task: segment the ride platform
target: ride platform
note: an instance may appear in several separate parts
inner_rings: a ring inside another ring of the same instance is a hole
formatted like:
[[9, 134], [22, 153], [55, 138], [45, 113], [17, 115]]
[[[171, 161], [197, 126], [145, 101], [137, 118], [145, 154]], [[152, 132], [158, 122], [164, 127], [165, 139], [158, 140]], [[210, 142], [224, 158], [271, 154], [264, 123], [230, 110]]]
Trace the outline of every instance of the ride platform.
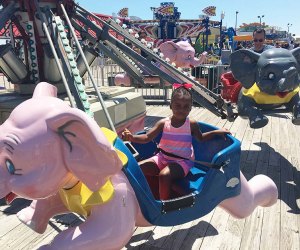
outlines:
[[[144, 129], [144, 121], [146, 114], [146, 105], [142, 95], [136, 92], [134, 87], [101, 86], [99, 90], [101, 94], [117, 132], [123, 131], [125, 127], [136, 132]], [[12, 90], [1, 90], [0, 95], [0, 125], [6, 120], [13, 109], [19, 104], [27, 99], [31, 98], [32, 94], [28, 95], [20, 95], [19, 93]], [[109, 124], [105, 116], [104, 112], [96, 94], [96, 91], [92, 88], [87, 88], [86, 92], [89, 98], [89, 102], [91, 105], [91, 110], [94, 114], [94, 118], [101, 127], [109, 127]], [[70, 102], [64, 93], [63, 95], [59, 95], [59, 97], [67, 102]]]
[[[299, 127], [293, 125], [289, 115], [269, 116], [269, 123], [262, 129], [251, 129], [248, 124], [248, 120], [244, 120], [239, 117], [233, 122], [221, 119], [207, 110], [198, 107], [192, 109], [190, 116], [197, 120], [219, 127], [224, 127], [230, 130], [235, 138], [241, 141], [241, 157], [240, 161], [241, 169], [247, 180], [258, 174], [265, 174], [273, 179], [279, 189], [279, 198], [276, 204], [271, 207], [255, 209], [251, 216], [245, 219], [236, 219], [218, 207], [203, 217], [177, 226], [162, 227], [158, 226], [146, 227], [137, 227], [132, 238], [124, 249], [182, 249], [186, 250], [195, 249], [273, 249], [300, 249], [300, 236], [299, 232], [300, 224], [300, 157], [299, 144], [300, 138]], [[51, 241], [56, 234], [70, 226], [74, 226], [81, 223], [82, 219], [74, 214], [70, 214], [54, 218], [49, 224], [46, 232], [42, 235], [35, 233], [17, 219], [15, 213], [31, 202], [20, 199], [16, 199], [10, 206], [1, 205], [0, 220], [0, 249], [21, 249], [32, 250]], [[152, 127], [156, 121], [171, 114], [169, 106], [147, 106], [147, 115], [145, 119], [145, 126]]]

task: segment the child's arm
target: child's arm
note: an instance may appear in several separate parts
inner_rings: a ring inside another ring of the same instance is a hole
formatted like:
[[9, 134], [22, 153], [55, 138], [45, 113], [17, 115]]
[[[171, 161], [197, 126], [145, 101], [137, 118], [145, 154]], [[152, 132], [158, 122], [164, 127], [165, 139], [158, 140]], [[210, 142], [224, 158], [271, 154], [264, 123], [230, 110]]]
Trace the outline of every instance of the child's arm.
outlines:
[[230, 134], [232, 133], [228, 130], [224, 128], [219, 129], [211, 131], [204, 133], [202, 133], [197, 122], [193, 120], [190, 120], [191, 128], [191, 130], [192, 136], [199, 140], [199, 141], [208, 140], [212, 139], [215, 135], [220, 135], [224, 137], [224, 139], [226, 134]]
[[160, 132], [162, 132], [164, 125], [164, 120], [160, 120], [145, 134], [136, 135], [131, 133], [128, 129], [125, 129], [122, 133], [122, 139], [125, 141], [129, 141], [131, 142], [144, 144], [149, 142], [153, 140]]

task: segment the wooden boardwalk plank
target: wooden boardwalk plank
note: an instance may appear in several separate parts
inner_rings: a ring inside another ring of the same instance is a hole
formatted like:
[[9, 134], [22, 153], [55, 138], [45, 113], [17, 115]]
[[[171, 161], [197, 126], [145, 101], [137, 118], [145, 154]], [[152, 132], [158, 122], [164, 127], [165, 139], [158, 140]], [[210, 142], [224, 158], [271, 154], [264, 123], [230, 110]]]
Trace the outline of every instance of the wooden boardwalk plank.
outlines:
[[140, 227], [136, 228], [135, 232], [134, 232], [133, 236], [124, 249], [138, 249], [145, 245], [145, 244], [148, 240], [153, 235], [153, 231], [156, 227], [157, 226], [152, 226], [150, 227]]
[[[281, 163], [281, 182], [280, 197], [284, 197], [286, 202], [281, 201], [281, 231], [280, 248], [295, 249], [300, 249], [300, 245], [299, 236], [299, 225], [297, 220], [294, 220], [293, 215], [290, 211], [293, 211], [300, 214], [300, 210], [296, 203], [297, 197], [297, 191], [295, 187], [294, 177], [294, 173], [296, 173], [299, 168], [299, 164], [298, 153], [299, 149], [297, 146], [299, 140], [295, 140], [298, 136], [295, 132], [295, 128], [293, 127], [289, 130], [282, 131], [283, 137], [286, 143], [280, 143]], [[289, 120], [280, 119], [281, 127], [287, 126], [287, 122], [292, 122]]]
[[[253, 177], [256, 174], [266, 174], [268, 166], [268, 147], [264, 146], [269, 143], [270, 125], [269, 123], [267, 126], [254, 132], [254, 136], [252, 142], [251, 149], [247, 157], [249, 165], [248, 171], [247, 173], [249, 178]], [[253, 213], [246, 219], [245, 224], [243, 235], [241, 241], [241, 249], [260, 249], [263, 220], [263, 208], [260, 207], [255, 209]], [[243, 168], [244, 170], [248, 168]]]
[[[177, 249], [200, 249], [201, 246], [205, 237], [212, 237], [218, 233], [216, 229], [210, 222], [212, 217], [214, 213], [214, 211], [213, 211], [211, 212], [205, 216], [194, 221], [193, 222], [185, 237], [181, 243], [181, 245], [179, 242]], [[173, 249], [171, 248], [166, 248], [169, 249]]]
[[[280, 249], [280, 241], [279, 243], [280, 235], [280, 199], [276, 204], [269, 208], [264, 208], [264, 222], [262, 226], [261, 247], [263, 249]], [[269, 117], [269, 122], [271, 126], [270, 146], [269, 163], [267, 171], [267, 175], [274, 181], [280, 191], [280, 154], [278, 154], [279, 146], [279, 141], [276, 135], [280, 134], [279, 119], [278, 117]]]
[[170, 233], [164, 242], [164, 248], [169, 249], [178, 250], [182, 249], [181, 247], [187, 236], [190, 229], [190, 228], [194, 226], [195, 221], [191, 221], [186, 223], [185, 224], [174, 226], [170, 232]]

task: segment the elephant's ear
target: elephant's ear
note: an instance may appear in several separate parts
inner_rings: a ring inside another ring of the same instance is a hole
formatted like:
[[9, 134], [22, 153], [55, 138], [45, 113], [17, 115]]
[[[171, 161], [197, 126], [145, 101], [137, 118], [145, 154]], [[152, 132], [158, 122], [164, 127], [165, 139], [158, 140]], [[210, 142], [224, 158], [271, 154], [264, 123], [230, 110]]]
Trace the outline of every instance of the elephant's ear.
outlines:
[[300, 63], [300, 47], [293, 49], [291, 52], [296, 59], [299, 65]]
[[122, 169], [122, 164], [116, 152], [100, 129], [97, 123], [82, 111], [71, 107], [69, 110], [50, 115], [50, 117], [46, 122], [49, 128], [58, 133], [61, 139], [62, 150], [64, 155], [64, 162], [67, 169], [86, 185], [91, 191], [97, 191], [108, 179], [110, 177], [118, 172]]
[[178, 50], [179, 46], [175, 43], [172, 41], [168, 41], [163, 43], [159, 46], [160, 51], [163, 53], [165, 58], [169, 58], [171, 62], [175, 61], [176, 59], [176, 54]]
[[233, 74], [236, 80], [237, 79], [240, 83], [241, 81], [242, 86], [246, 88], [250, 88], [256, 81], [256, 73], [257, 63], [259, 59], [260, 56], [261, 55], [253, 51], [245, 49], [241, 49], [232, 53], [230, 56], [230, 66]]
[[57, 97], [57, 88], [54, 86], [46, 82], [42, 82], [38, 83], [34, 90], [33, 97], [31, 98], [34, 98], [46, 96], [50, 96]]

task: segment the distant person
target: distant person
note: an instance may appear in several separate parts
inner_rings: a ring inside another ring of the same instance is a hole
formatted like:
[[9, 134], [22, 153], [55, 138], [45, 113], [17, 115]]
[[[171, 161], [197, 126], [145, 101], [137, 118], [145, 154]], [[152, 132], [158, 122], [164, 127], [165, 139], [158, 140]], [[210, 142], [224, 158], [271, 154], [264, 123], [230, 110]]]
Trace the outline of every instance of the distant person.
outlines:
[[138, 47], [134, 46], [133, 45], [130, 41], [125, 41], [125, 44], [130, 48], [139, 54], [141, 54], [141, 51]]
[[280, 46], [279, 42], [276, 42], [275, 47], [277, 48], [281, 48], [281, 44]]
[[147, 35], [145, 31], [140, 31], [138, 32], [139, 38], [138, 39], [140, 40], [145, 39], [146, 41]]
[[294, 49], [294, 41], [290, 41], [289, 48], [287, 49], [291, 50]]
[[243, 49], [243, 47], [240, 41], [237, 43], [236, 49], [235, 50]]
[[212, 42], [211, 45], [210, 43], [207, 49], [207, 52], [210, 54], [214, 54], [213, 46]]
[[286, 42], [282, 44], [281, 47], [285, 49], [289, 49], [289, 45], [290, 46], [288, 42]]
[[265, 44], [266, 33], [264, 29], [260, 28], [253, 30], [253, 40], [254, 46], [250, 48], [250, 49], [254, 51], [254, 52], [261, 53], [266, 50], [269, 49], [274, 48], [273, 46]]
[[125, 41], [125, 45], [126, 45], [131, 48], [133, 47], [132, 43], [129, 41]]
[[[138, 33], [139, 37], [137, 38], [141, 41], [143, 38], [146, 42], [147, 34], [145, 31], [139, 31]], [[142, 56], [146, 58], [148, 56], [147, 53], [145, 53], [142, 49], [140, 53], [141, 55]]]
[[220, 53], [220, 51], [219, 44], [215, 42], [213, 46], [214, 53], [215, 55], [219, 55]]

